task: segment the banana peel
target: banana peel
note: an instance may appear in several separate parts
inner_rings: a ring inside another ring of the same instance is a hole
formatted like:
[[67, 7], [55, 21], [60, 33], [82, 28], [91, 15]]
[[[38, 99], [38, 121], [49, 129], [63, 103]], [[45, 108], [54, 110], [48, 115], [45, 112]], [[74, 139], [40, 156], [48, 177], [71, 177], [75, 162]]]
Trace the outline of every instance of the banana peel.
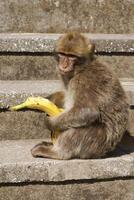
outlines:
[[[47, 99], [42, 97], [30, 97], [26, 99], [26, 101], [18, 105], [10, 107], [9, 109], [12, 111], [18, 111], [18, 110], [27, 108], [39, 110], [46, 112], [50, 117], [53, 116], [55, 116], [59, 114], [64, 110], [60, 108], [59, 108], [53, 103]], [[54, 130], [56, 131], [52, 132], [51, 137], [52, 143], [54, 144], [57, 138], [60, 133], [58, 130]]]

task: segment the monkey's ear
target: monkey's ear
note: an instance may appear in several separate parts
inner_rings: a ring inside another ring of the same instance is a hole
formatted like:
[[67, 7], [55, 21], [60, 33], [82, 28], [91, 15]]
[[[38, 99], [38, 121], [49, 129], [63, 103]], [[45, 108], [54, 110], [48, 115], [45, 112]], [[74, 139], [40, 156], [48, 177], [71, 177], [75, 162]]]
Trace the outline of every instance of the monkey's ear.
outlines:
[[95, 44], [90, 42], [88, 44], [88, 55], [91, 57], [89, 58], [93, 58], [95, 49]]
[[94, 54], [95, 48], [95, 44], [90, 42], [88, 44], [88, 49], [90, 54]]

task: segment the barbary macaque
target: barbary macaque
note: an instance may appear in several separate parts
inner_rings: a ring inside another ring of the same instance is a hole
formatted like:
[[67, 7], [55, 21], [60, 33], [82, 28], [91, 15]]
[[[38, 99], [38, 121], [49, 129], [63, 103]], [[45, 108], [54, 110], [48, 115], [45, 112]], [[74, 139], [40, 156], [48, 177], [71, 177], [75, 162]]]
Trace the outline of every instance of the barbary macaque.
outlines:
[[48, 119], [48, 123], [51, 130], [57, 129], [61, 132], [54, 145], [47, 146], [45, 143], [41, 143], [35, 146], [31, 151], [34, 157], [41, 157], [57, 159], [67, 159], [78, 158], [82, 159], [97, 158], [101, 158], [114, 149], [121, 139], [126, 130], [128, 118], [128, 109], [129, 107], [125, 93], [121, 86], [119, 81], [115, 74], [105, 65], [99, 62], [98, 58], [95, 58], [94, 53], [94, 45], [86, 38], [82, 35], [76, 32], [72, 32], [61, 36], [57, 42], [55, 50], [58, 63], [58, 70], [64, 86], [64, 94], [59, 92], [48, 98], [59, 106], [63, 105], [64, 111], [59, 115], [55, 117], [51, 117]]

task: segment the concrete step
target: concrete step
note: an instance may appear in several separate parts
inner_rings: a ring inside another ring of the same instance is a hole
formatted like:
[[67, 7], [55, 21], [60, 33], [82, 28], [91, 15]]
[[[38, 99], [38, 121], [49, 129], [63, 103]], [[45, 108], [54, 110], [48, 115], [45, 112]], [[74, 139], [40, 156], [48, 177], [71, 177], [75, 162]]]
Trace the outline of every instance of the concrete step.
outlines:
[[[36, 34], [30, 33], [0, 33], [0, 52], [17, 53], [17, 52], [26, 53], [30, 52], [33, 53], [53, 53], [55, 44], [56, 40], [63, 34], [53, 34], [49, 33], [45, 34], [37, 33]], [[134, 53], [134, 34], [97, 34], [85, 33], [84, 35], [89, 39], [96, 44], [95, 51], [98, 54], [102, 54], [102, 53], [106, 54], [123, 53]]]
[[[37, 80], [33, 81], [28, 80], [24, 81], [18, 80], [16, 81], [0, 81], [0, 107], [4, 107], [19, 103], [21, 102], [29, 96], [32, 95], [37, 96], [39, 95], [44, 96], [48, 95], [53, 92], [57, 91], [62, 90], [62, 85], [60, 80], [40, 80], [42, 81]], [[128, 96], [130, 104], [134, 103], [134, 79], [132, 78], [121, 78], [120, 81], [123, 87], [128, 94]]]
[[79, 0], [75, 1], [65, 1], [67, 0], [57, 1], [53, 0], [49, 1], [36, 1], [33, 4], [32, 0], [27, 1], [27, 0], [20, 1], [16, 0], [12, 1], [6, 0], [8, 1], [0, 0], [0, 11], [1, 9], [0, 22], [1, 32], [53, 32], [65, 32], [69, 30], [76, 30], [84, 32], [101, 33], [134, 33], [133, 20], [134, 4], [133, 0], [120, 1], [94, 0], [85, 0], [84, 2]]
[[[1, 112], [0, 115], [1, 126], [0, 129], [0, 140], [11, 139], [29, 139], [46, 138], [50, 137], [50, 133], [47, 129], [46, 131], [45, 121], [46, 117], [45, 113], [43, 113], [32, 111], [21, 111], [17, 112]], [[7, 107], [12, 105], [16, 105], [24, 101], [27, 97], [32, 96], [40, 96], [44, 97], [53, 92], [61, 89], [61, 86], [60, 81], [56, 80], [54, 81], [50, 80], [48, 81], [0, 81], [0, 107]], [[130, 104], [134, 104], [134, 80], [132, 79], [121, 79], [122, 84], [128, 95], [129, 100]], [[134, 109], [131, 113], [130, 118], [129, 129], [132, 135], [134, 135], [134, 128], [133, 124], [134, 116]]]
[[[48, 55], [50, 56], [36, 55], [36, 56], [32, 54], [33, 55], [0, 55], [0, 80], [42, 80], [47, 79], [45, 80], [53, 79], [53, 80], [58, 78], [57, 71], [56, 69], [57, 63], [54, 58], [55, 57]], [[97, 56], [100, 60], [101, 61], [105, 63], [111, 68], [115, 71], [118, 77], [122, 77], [133, 78], [134, 76], [134, 56], [127, 56], [127, 53], [126, 56]]]
[[78, 195], [80, 200], [87, 199], [116, 199], [133, 200], [134, 190], [133, 191], [134, 177], [134, 144], [131, 138], [131, 143], [132, 149], [126, 150], [125, 146], [116, 149], [111, 155], [104, 159], [95, 159], [85, 160], [75, 159], [66, 161], [58, 160], [54, 160], [42, 158], [34, 158], [31, 156], [30, 149], [36, 144], [41, 141], [37, 140], [1, 141], [0, 144], [0, 196], [1, 200], [5, 200], [10, 199], [16, 200], [19, 198], [23, 200], [43, 199], [70, 200], [70, 199], [75, 200]]
[[[57, 74], [55, 69], [57, 64], [53, 57], [53, 54], [55, 42], [61, 34], [25, 34], [18, 33], [11, 34], [5, 33], [0, 35], [0, 80], [26, 80], [30, 79], [32, 80], [39, 79], [37, 80], [52, 79], [57, 79]], [[87, 37], [93, 41], [97, 45], [95, 50], [98, 57], [99, 55], [101, 60], [109, 64], [111, 68], [113, 68], [119, 77], [134, 77], [134, 72], [133, 68], [134, 62], [134, 57], [131, 55], [134, 55], [134, 34], [86, 34]]]
[[29, 96], [33, 96], [31, 95], [37, 96], [42, 95], [40, 96], [45, 96], [49, 94], [58, 90], [61, 90], [62, 87], [60, 81], [58, 80], [45, 80], [37, 81], [39, 80], [33, 81], [28, 80], [24, 81], [1, 81], [0, 79], [0, 107], [4, 107], [16, 104], [21, 102]]

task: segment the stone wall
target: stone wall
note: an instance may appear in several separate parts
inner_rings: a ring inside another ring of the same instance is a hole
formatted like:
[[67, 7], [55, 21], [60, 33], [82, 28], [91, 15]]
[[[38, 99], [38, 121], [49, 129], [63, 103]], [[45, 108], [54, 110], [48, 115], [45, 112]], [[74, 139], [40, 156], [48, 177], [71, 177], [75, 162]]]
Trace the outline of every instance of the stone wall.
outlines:
[[82, 32], [101, 33], [134, 33], [134, 15], [133, 17], [134, 9], [134, 0], [72, 0], [67, 1], [65, 0], [35, 0], [37, 1], [29, 0], [22, 0], [24, 1], [16, 0], [0, 0], [0, 32], [40, 32], [59, 33], [64, 32], [70, 30], [78, 30]]

